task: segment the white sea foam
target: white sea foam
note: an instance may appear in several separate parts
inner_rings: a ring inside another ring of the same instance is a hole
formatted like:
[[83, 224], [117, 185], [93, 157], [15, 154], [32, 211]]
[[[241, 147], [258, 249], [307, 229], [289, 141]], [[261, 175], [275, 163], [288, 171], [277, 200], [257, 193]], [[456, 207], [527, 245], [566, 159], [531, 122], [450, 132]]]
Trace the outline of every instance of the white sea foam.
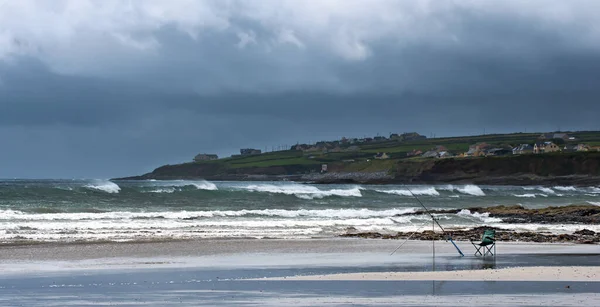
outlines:
[[208, 181], [202, 180], [197, 181], [183, 180], [177, 180], [173, 181], [154, 181], [146, 187], [151, 187], [156, 188], [146, 192], [157, 193], [173, 193], [177, 191], [182, 191], [182, 188], [187, 187], [193, 187], [199, 190], [218, 190], [218, 187], [213, 183]]
[[467, 209], [464, 209], [460, 211], [459, 210], [458, 215], [461, 216], [478, 219], [486, 223], [497, 223], [502, 222], [502, 219], [498, 218], [490, 217], [488, 212], [483, 213], [473, 212]]
[[460, 193], [477, 196], [485, 196], [485, 194], [482, 189], [475, 185], [465, 185], [467, 186], [460, 187], [456, 187], [456, 190], [460, 192]]
[[362, 197], [361, 190], [358, 186], [350, 189], [341, 189], [321, 190], [318, 188], [313, 186], [296, 184], [284, 185], [277, 185], [267, 184], [265, 185], [250, 185], [243, 188], [249, 191], [258, 192], [264, 192], [278, 194], [292, 195], [304, 199], [309, 199], [322, 198], [330, 196], [351, 197]]
[[183, 180], [179, 180], [175, 181], [169, 181], [165, 182], [163, 186], [171, 186], [180, 187], [189, 186], [193, 186], [200, 190], [218, 190], [217, 186], [213, 183], [208, 181], [202, 180], [197, 181]]
[[523, 198], [536, 198], [536, 194], [531, 194], [527, 193], [529, 194], [513, 194], [513, 196]]
[[84, 187], [91, 189], [105, 192], [110, 193], [117, 193], [121, 190], [119, 186], [113, 182], [109, 181], [101, 181], [99, 180], [92, 183], [85, 185]]
[[184, 220], [188, 219], [218, 217], [235, 217], [252, 216], [292, 218], [301, 217], [326, 218], [357, 218], [388, 217], [415, 212], [417, 208], [404, 208], [381, 210], [362, 209], [324, 209], [310, 210], [306, 209], [292, 210], [279, 209], [239, 210], [192, 211], [143, 212], [131, 212], [123, 211], [92, 213], [49, 213], [35, 214], [12, 210], [0, 210], [0, 220], [16, 221], [17, 220], [45, 220], [49, 221], [56, 220], [69, 221], [86, 220], [116, 220], [149, 219], [155, 218], [166, 219], [179, 219]]
[[152, 190], [148, 192], [155, 193], [173, 193], [177, 190], [175, 188], [171, 187], [168, 187], [164, 188], [160, 188], [153, 190]]
[[600, 206], [600, 202], [587, 201], [588, 203], [593, 205]]
[[378, 192], [390, 194], [400, 195], [404, 196], [421, 195], [437, 196], [441, 194], [434, 188], [432, 187], [427, 187], [425, 188], [417, 188], [405, 189], [383, 190], [375, 190]]
[[571, 186], [557, 186], [553, 187], [555, 190], [564, 191], [577, 191], [577, 189], [575, 187]]
[[600, 188], [596, 187], [590, 187], [590, 193], [595, 194], [600, 194]]
[[194, 181], [196, 182], [191, 182], [189, 183], [197, 188], [197, 189], [202, 190], [218, 190], [217, 186], [213, 183], [208, 181]]
[[447, 191], [453, 191], [455, 189], [453, 185], [444, 185], [446, 186], [441, 186], [437, 187], [437, 189]]
[[538, 187], [537, 189], [545, 193], [550, 194], [555, 194], [555, 191], [550, 188], [542, 187]]

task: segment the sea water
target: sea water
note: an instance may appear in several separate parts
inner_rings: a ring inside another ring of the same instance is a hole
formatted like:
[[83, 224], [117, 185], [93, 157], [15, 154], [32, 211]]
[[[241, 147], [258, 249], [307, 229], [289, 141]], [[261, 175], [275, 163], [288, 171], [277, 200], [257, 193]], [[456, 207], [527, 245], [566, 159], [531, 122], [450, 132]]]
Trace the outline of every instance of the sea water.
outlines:
[[579, 204], [600, 205], [600, 188], [563, 186], [541, 187], [454, 185], [361, 185], [351, 184], [319, 185], [288, 182], [211, 182], [202, 180], [148, 181], [72, 180], [2, 180], [0, 184], [0, 243], [129, 241], [172, 240], [202, 238], [280, 238], [284, 239], [336, 237], [349, 231], [390, 233], [423, 230], [431, 228], [431, 218], [421, 214], [411, 214], [423, 208], [412, 195], [416, 195], [429, 209], [457, 209], [458, 214], [436, 214], [441, 225], [450, 229], [460, 229], [486, 225], [527, 231], [570, 232], [585, 228], [599, 231], [598, 226], [570, 224], [508, 224], [485, 213], [473, 213], [467, 208], [503, 205], [519, 205], [530, 208]]

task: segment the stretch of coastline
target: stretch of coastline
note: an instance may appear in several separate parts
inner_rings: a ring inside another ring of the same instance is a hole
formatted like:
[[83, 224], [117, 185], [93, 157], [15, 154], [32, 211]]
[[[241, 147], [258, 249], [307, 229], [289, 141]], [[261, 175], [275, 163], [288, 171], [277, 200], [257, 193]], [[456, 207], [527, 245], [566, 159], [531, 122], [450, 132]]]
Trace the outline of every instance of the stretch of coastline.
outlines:
[[[234, 304], [271, 306], [342, 305], [352, 304], [373, 305], [450, 306], [462, 303], [477, 306], [547, 305], [560, 306], [596, 306], [600, 300], [598, 273], [600, 269], [599, 253], [596, 245], [498, 242], [496, 257], [477, 257], [472, 255], [474, 248], [465, 242], [459, 244], [467, 256], [459, 258], [453, 246], [442, 241], [435, 242], [435, 267], [432, 266], [432, 243], [424, 241], [409, 241], [391, 256], [399, 241], [393, 240], [340, 239], [275, 240], [198, 240], [146, 243], [52, 244], [0, 248], [0, 305], [44, 306], [50, 304], [65, 306], [125, 304], [129, 305], [174, 306], [228, 306]], [[481, 301], [482, 296], [493, 301]]]
[[[600, 186], [551, 186], [419, 185], [379, 185], [353, 184], [321, 185], [290, 182], [212, 182], [204, 180], [138, 181], [78, 180], [3, 180], [0, 186], [0, 306], [68, 306], [121, 304], [136, 306], [228, 306], [234, 304], [254, 306], [384, 305], [435, 306], [454, 306], [459, 304], [505, 306], [519, 305], [598, 306], [599, 302], [597, 271], [600, 266], [599, 235]], [[470, 239], [479, 240], [484, 229], [497, 229], [496, 257], [476, 257]], [[447, 232], [431, 231], [431, 218], [412, 195], [425, 203]], [[444, 240], [449, 233], [466, 256], [460, 257], [454, 246]], [[493, 296], [494, 303], [480, 301], [482, 296]], [[403, 243], [408, 237], [421, 240]]]

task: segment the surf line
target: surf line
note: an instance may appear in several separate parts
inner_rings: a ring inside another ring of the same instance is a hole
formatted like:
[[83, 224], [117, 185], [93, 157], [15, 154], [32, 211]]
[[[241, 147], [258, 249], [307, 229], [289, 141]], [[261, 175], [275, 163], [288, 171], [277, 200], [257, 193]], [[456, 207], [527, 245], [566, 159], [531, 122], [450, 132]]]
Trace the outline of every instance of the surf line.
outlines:
[[[445, 236], [447, 233], [444, 228], [440, 225], [438, 221], [432, 213], [422, 202], [411, 190], [410, 188], [406, 187], [406, 188], [409, 192], [417, 201], [424, 209], [427, 214], [432, 218], [433, 222], [433, 229], [435, 232], [435, 227], [436, 223], [437, 225], [442, 231]], [[453, 240], [451, 235], [449, 233], [446, 238], [446, 241], [450, 241], [452, 244], [456, 249], [462, 258], [463, 256], [464, 258], [464, 254], [459, 248]], [[405, 241], [396, 248], [390, 255], [393, 255], [404, 243], [414, 235], [418, 230], [417, 230], [407, 238], [407, 240]], [[435, 243], [433, 243], [433, 256], [435, 259]], [[433, 239], [433, 242], [435, 242], [435, 239]]]

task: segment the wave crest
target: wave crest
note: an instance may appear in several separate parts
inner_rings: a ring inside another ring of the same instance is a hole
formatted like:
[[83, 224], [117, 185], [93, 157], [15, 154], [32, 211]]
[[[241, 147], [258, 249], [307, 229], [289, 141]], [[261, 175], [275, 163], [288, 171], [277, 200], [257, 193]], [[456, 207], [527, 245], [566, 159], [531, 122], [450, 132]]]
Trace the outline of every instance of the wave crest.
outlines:
[[250, 185], [243, 188], [249, 191], [258, 192], [264, 192], [278, 194], [293, 195], [302, 199], [309, 199], [322, 198], [330, 196], [351, 197], [363, 197], [359, 187], [355, 187], [350, 189], [341, 189], [321, 190], [316, 187], [296, 184], [298, 185]]
[[467, 186], [460, 187], [456, 187], [456, 190], [461, 193], [476, 196], [484, 196], [486, 195], [482, 189], [476, 185], [465, 185]]
[[577, 189], [575, 187], [571, 186], [557, 186], [553, 187], [555, 190], [566, 191], [577, 191]]
[[469, 218], [474, 218], [482, 221], [486, 223], [497, 223], [502, 222], [502, 219], [498, 218], [490, 217], [488, 212], [484, 213], [472, 212], [471, 211], [467, 209], [463, 209], [457, 213], [457, 215]]
[[384, 190], [374, 190], [377, 192], [389, 194], [400, 195], [405, 196], [420, 195], [439, 196], [440, 194], [436, 189], [432, 187], [431, 187], [426, 188], [406, 189]]
[[86, 185], [83, 187], [90, 189], [104, 192], [113, 194], [118, 193], [121, 189], [116, 183], [106, 180], [108, 181], [97, 181]]

